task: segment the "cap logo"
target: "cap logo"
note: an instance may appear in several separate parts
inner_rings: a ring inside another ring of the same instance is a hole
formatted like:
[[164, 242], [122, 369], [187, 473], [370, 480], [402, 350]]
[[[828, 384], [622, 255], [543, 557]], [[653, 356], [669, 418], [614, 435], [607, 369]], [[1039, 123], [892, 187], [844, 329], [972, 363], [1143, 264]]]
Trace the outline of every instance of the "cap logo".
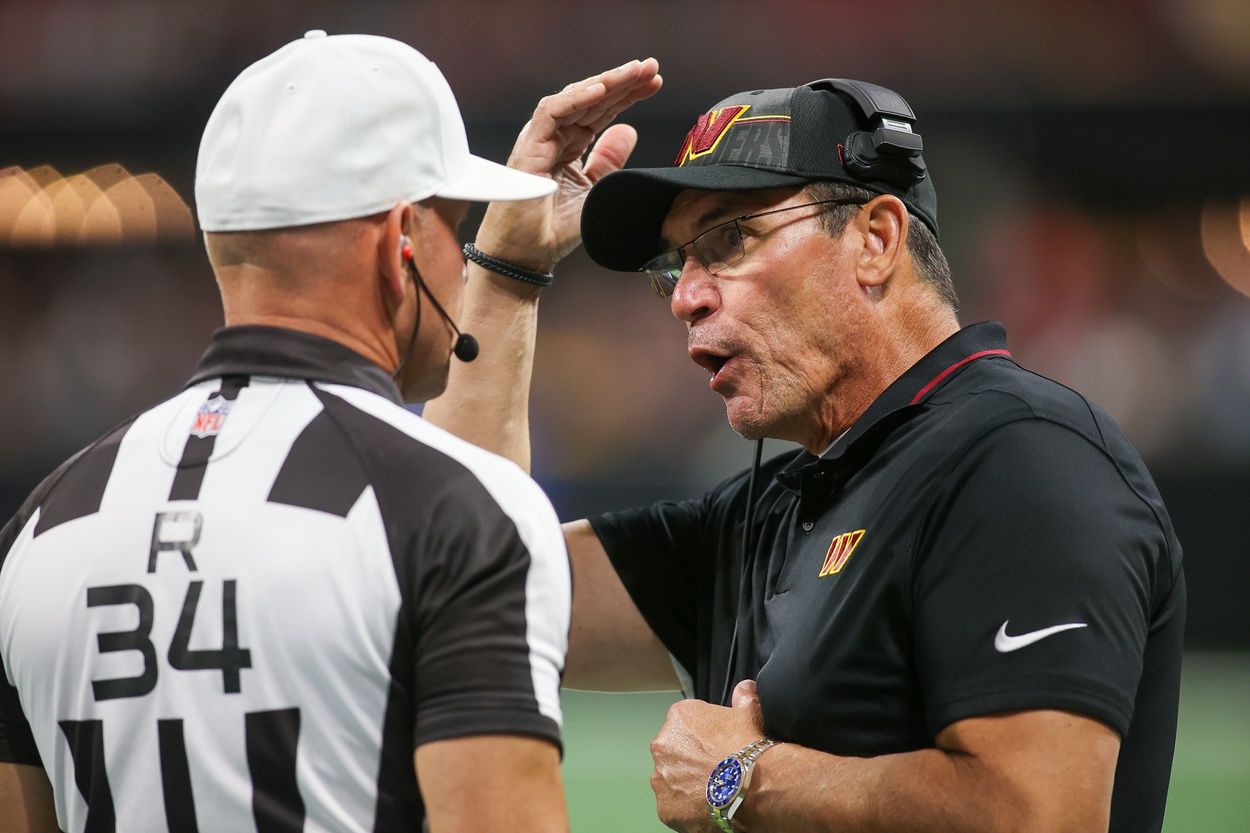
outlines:
[[695, 124], [688, 133], [674, 162], [675, 166], [682, 166], [688, 161], [713, 152], [730, 127], [750, 109], [750, 105], [734, 105], [710, 111], [699, 116]]
[[[673, 164], [680, 167], [691, 161], [715, 152], [731, 128], [762, 123], [789, 123], [791, 119], [789, 115], [772, 115], [750, 116], [745, 115], [752, 105], [731, 105], [716, 110], [712, 110], [698, 117], [695, 124], [688, 133]], [[741, 155], [743, 148], [735, 151], [731, 148], [727, 153], [732, 156]], [[736, 162], [749, 162], [752, 154], [748, 154]]]

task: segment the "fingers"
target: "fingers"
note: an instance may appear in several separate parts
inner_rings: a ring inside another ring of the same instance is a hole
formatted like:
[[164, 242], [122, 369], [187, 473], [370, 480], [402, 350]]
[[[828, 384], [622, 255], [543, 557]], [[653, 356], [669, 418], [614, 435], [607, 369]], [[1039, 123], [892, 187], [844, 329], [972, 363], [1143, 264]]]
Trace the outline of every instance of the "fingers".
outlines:
[[733, 708], [745, 708], [758, 707], [759, 703], [757, 683], [753, 680], [748, 679], [740, 682], [735, 686], [731, 698], [731, 704]]
[[623, 168], [638, 142], [638, 134], [633, 127], [623, 124], [618, 124], [610, 127], [602, 134], [591, 150], [584, 165], [584, 173], [592, 184], [609, 173]]
[[543, 99], [535, 110], [533, 121], [535, 127], [543, 134], [549, 134], [562, 125], [575, 124], [586, 126], [600, 122], [611, 112], [613, 118], [627, 106], [658, 91], [658, 62], [650, 58], [644, 61], [634, 60], [608, 71], [568, 86], [561, 92]]
[[756, 682], [750, 679], [739, 682], [732, 694], [731, 703], [733, 710], [747, 713], [752, 724], [762, 732], [764, 731], [764, 720]]
[[655, 75], [648, 83], [635, 87], [625, 96], [610, 107], [605, 109], [596, 119], [590, 122], [588, 126], [596, 133], [601, 131], [625, 110], [634, 104], [655, 94], [661, 88], [663, 81], [661, 76]]
[[603, 100], [594, 108], [588, 108], [586, 123], [598, 117], [609, 108], [616, 107], [618, 111], [657, 92], [662, 84], [662, 79], [658, 72], [658, 65], [653, 58], [639, 64], [621, 79], [615, 79], [615, 83], [608, 84]]
[[602, 122], [605, 126], [613, 118], [629, 106], [654, 94], [661, 86], [662, 80], [658, 74], [658, 65], [652, 58], [640, 63], [636, 70], [617, 83], [605, 87], [605, 93], [602, 99], [577, 116], [577, 123], [587, 126]]
[[637, 140], [633, 131], [615, 131], [583, 164], [582, 160], [591, 144], [625, 109], [657, 92], [662, 84], [656, 59], [633, 60], [613, 69], [569, 85], [559, 92], [542, 99], [520, 134], [509, 157], [508, 164], [516, 169], [582, 183], [591, 182], [622, 166], [633, 150]]
[[659, 64], [653, 57], [642, 60], [632, 60], [616, 68], [593, 77], [582, 83], [597, 81], [605, 85], [607, 98], [627, 94], [638, 87], [648, 85], [658, 74]]
[[588, 108], [602, 100], [607, 92], [607, 86], [601, 81], [587, 79], [587, 81], [541, 100], [535, 113], [542, 111], [555, 122], [569, 122]]

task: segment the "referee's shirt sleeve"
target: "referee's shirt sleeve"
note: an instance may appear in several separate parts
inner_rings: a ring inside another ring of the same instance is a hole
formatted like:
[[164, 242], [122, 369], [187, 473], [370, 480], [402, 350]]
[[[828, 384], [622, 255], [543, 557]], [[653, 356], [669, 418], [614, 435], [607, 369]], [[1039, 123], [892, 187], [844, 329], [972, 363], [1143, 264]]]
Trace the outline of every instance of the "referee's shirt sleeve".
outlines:
[[1148, 503], [1136, 494], [1104, 451], [1065, 426], [1029, 418], [997, 428], [966, 451], [940, 485], [943, 492], [917, 545], [912, 584], [918, 669], [925, 694], [928, 723], [933, 734], [959, 719], [1000, 711], [1044, 708], [1070, 710], [1096, 717], [1124, 735], [1130, 723], [1157, 584], [1170, 581], [1167, 536]]
[[488, 734], [521, 734], [547, 739], [559, 746], [561, 722], [559, 687], [566, 657], [571, 605], [571, 577], [566, 547], [556, 514], [540, 488], [520, 470], [502, 462], [484, 482], [467, 472], [435, 497], [427, 530], [418, 538], [422, 568], [411, 622], [414, 645], [416, 714], [414, 744], [460, 736]]
[[[9, 678], [9, 611], [0, 609], [0, 720], [0, 763], [29, 764], [39, 768], [42, 764], [29, 721], [21, 707], [21, 700]], [[0, 583], [4, 578], [4, 567], [12, 556], [22, 532], [34, 519], [36, 510], [61, 477], [80, 456], [76, 454], [40, 484], [0, 532]]]
[[[17, 690], [9, 680], [7, 651], [9, 638], [5, 625], [7, 621], [6, 612], [0, 610], [0, 671], [0, 762], [41, 766], [41, 761], [29, 723], [22, 708]], [[35, 496], [0, 530], [0, 577], [19, 535], [31, 519]], [[41, 498], [43, 487], [35, 495]]]

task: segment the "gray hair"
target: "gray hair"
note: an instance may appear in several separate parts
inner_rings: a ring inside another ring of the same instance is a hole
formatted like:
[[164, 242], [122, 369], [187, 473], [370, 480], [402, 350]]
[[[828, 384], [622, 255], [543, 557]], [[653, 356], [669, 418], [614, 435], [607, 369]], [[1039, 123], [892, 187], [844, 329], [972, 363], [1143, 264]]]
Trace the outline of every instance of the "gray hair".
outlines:
[[[958, 299], [953, 283], [950, 266], [936, 238], [930, 229], [916, 214], [909, 212], [910, 220], [906, 246], [920, 276], [952, 310], [958, 311]], [[831, 181], [816, 181], [808, 184], [806, 190], [814, 200], [859, 199], [867, 201], [879, 195], [862, 187]], [[835, 236], [841, 233], [857, 209], [855, 205], [832, 206], [822, 216], [822, 221], [829, 233]]]

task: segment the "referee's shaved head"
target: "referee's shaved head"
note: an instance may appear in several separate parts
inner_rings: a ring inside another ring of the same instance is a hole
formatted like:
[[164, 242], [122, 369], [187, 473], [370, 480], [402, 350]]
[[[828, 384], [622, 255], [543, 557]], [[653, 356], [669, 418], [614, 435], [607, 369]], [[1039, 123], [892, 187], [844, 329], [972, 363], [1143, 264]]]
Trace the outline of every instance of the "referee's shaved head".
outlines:
[[219, 286], [226, 326], [257, 324], [298, 329], [341, 340], [357, 352], [374, 357], [375, 362], [389, 369], [398, 364], [411, 322], [408, 318], [398, 322], [405, 338], [396, 337], [396, 299], [387, 295], [380, 254], [387, 234], [387, 213], [367, 217], [312, 225], [265, 230], [204, 233], [205, 247]]
[[385, 219], [385, 213], [370, 217], [304, 226], [257, 231], [223, 232], [208, 232], [204, 236], [207, 253], [214, 270], [219, 270], [249, 266], [268, 271], [324, 271], [326, 267], [350, 254], [368, 240], [370, 228]]
[[455, 316], [462, 301], [464, 266], [455, 230], [468, 208], [468, 202], [431, 198], [415, 204], [399, 203], [387, 212], [333, 222], [273, 229], [204, 233], [205, 247], [220, 290], [226, 326], [254, 325], [293, 329], [336, 340], [391, 373], [400, 373], [396, 380], [408, 401], [423, 401], [438, 395], [446, 384], [454, 331], [441, 315], [421, 316], [422, 298], [416, 286], [422, 280]]

